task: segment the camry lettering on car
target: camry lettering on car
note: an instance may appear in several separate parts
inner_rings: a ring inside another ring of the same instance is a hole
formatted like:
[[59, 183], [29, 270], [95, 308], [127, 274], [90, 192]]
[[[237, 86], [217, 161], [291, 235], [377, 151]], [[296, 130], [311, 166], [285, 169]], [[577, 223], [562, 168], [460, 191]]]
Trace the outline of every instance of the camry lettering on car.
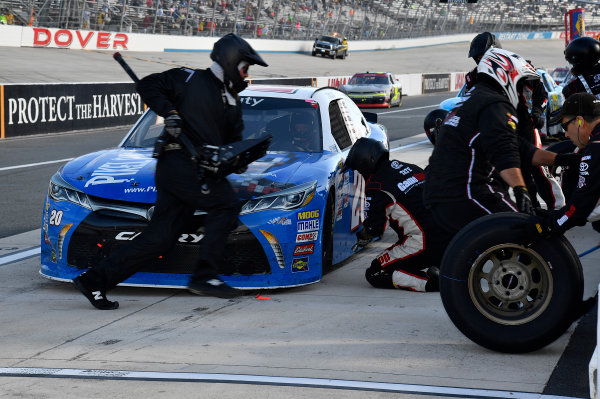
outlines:
[[297, 222], [297, 230], [299, 233], [302, 232], [317, 230], [319, 229], [319, 219], [313, 219], [311, 220], [301, 221]]
[[[191, 234], [184, 233], [178, 238], [178, 242], [183, 243], [196, 243], [202, 240], [205, 234], [197, 234], [189, 233]], [[140, 232], [135, 232], [126, 231], [118, 233], [115, 237], [115, 240], [126, 241], [133, 240], [142, 233]]]

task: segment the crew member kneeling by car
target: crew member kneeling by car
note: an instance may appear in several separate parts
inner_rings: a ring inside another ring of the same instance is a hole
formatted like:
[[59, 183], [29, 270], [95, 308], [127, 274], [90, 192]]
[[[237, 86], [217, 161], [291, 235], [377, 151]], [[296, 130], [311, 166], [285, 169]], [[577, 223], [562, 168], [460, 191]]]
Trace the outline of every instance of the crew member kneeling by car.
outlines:
[[388, 223], [398, 235], [398, 241], [377, 256], [366, 271], [365, 276], [368, 282], [376, 288], [396, 288], [421, 292], [438, 291], [439, 264], [450, 238], [441, 234], [428, 210], [424, 207], [422, 199], [422, 186], [425, 176], [424, 170], [415, 165], [396, 160], [389, 161], [389, 152], [380, 142], [372, 139], [361, 138], [353, 145], [344, 166], [357, 171], [367, 179], [365, 192], [368, 202], [367, 215], [362, 228], [357, 234], [357, 242], [355, 247], [364, 247], [375, 237], [382, 236]]
[[590, 93], [576, 93], [567, 98], [558, 117], [567, 137], [580, 149], [581, 161], [579, 167], [579, 177], [576, 189], [563, 208], [550, 212], [541, 223], [536, 221], [536, 232], [540, 234], [561, 234], [572, 227], [585, 225], [587, 221], [595, 221], [600, 220], [600, 211], [597, 207], [600, 199], [600, 100]]
[[156, 169], [156, 179], [157, 196], [154, 212], [147, 228], [128, 245], [116, 250], [94, 267], [74, 279], [74, 284], [97, 309], [118, 309], [118, 302], [106, 299], [106, 292], [135, 273], [147, 262], [169, 251], [177, 241], [185, 222], [191, 218], [197, 209], [206, 211], [203, 239], [200, 244], [200, 260], [189, 282], [188, 289], [194, 293], [229, 298], [240, 295], [240, 291], [229, 286], [218, 277], [218, 271], [223, 260], [227, 236], [235, 226], [240, 208], [239, 200], [226, 178], [217, 176], [208, 172], [200, 173], [198, 165], [180, 142], [182, 134], [197, 148], [205, 144], [214, 145], [225, 145], [242, 139], [243, 122], [241, 116], [241, 105], [237, 94], [247, 87], [248, 66], [254, 64], [268, 66], [245, 40], [234, 34], [227, 34], [215, 43], [210, 58], [215, 62], [206, 70], [182, 68], [177, 68], [150, 75], [139, 81], [136, 88], [145, 103], [158, 114], [165, 118], [166, 150], [158, 158]]

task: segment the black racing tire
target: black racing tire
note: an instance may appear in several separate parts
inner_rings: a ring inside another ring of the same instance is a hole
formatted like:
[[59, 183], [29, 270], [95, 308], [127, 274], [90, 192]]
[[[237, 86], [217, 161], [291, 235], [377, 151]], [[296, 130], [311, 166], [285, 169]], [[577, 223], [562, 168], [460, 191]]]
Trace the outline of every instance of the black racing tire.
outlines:
[[322, 238], [322, 273], [325, 273], [332, 268], [333, 252], [333, 233], [335, 210], [335, 194], [333, 188], [329, 190], [327, 199], [323, 221]]
[[312, 51], [312, 56], [316, 56], [316, 52]]
[[531, 241], [527, 230], [522, 226], [529, 220], [529, 216], [521, 213], [498, 213], [479, 218], [468, 225], [457, 234], [446, 249], [441, 265], [440, 292], [444, 307], [451, 320], [462, 333], [476, 343], [491, 350], [509, 353], [521, 353], [534, 351], [548, 345], [562, 335], [577, 317], [583, 294], [583, 273], [577, 254], [564, 236], [559, 236]]
[[[561, 167], [551, 166], [550, 165], [549, 170], [552, 175], [558, 178], [565, 198], [568, 201], [575, 190], [576, 190], [579, 177], [579, 170], [576, 168], [572, 168], [566, 169]], [[575, 145], [569, 140], [562, 140], [564, 141], [557, 142], [547, 147], [546, 150], [557, 153], [569, 153], [575, 151]]]

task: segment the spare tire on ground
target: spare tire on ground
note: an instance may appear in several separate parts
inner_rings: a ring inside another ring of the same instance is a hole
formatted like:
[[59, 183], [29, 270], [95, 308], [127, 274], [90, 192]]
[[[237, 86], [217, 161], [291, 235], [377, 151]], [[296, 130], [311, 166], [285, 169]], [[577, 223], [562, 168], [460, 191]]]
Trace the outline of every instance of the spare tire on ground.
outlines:
[[457, 234], [446, 249], [440, 269], [440, 291], [443, 304], [451, 320], [460, 331], [477, 344], [495, 351], [513, 353], [530, 352], [546, 346], [562, 335], [580, 314], [583, 291], [583, 272], [578, 256], [566, 238], [562, 235], [540, 239], [524, 226], [531, 223], [530, 216], [519, 213], [499, 213], [485, 216], [470, 223]]

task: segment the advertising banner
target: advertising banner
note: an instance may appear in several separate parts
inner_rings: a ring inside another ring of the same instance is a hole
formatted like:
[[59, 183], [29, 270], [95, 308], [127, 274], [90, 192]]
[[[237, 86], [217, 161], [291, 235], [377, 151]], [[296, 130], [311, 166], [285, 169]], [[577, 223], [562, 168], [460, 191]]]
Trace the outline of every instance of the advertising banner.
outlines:
[[145, 107], [140, 97], [136, 92], [133, 83], [81, 83], [77, 84], [13, 84], [0, 86], [1, 102], [0, 138], [37, 134], [61, 132], [125, 125], [135, 122], [144, 111]]
[[565, 31], [567, 34], [565, 38], [566, 44], [567, 45], [573, 40], [577, 38], [586, 36], [585, 32], [584, 15], [584, 8], [577, 8], [567, 11], [565, 15]]
[[423, 74], [422, 83], [423, 88], [422, 91], [423, 94], [439, 92], [445, 92], [450, 91], [450, 73], [444, 74]]

